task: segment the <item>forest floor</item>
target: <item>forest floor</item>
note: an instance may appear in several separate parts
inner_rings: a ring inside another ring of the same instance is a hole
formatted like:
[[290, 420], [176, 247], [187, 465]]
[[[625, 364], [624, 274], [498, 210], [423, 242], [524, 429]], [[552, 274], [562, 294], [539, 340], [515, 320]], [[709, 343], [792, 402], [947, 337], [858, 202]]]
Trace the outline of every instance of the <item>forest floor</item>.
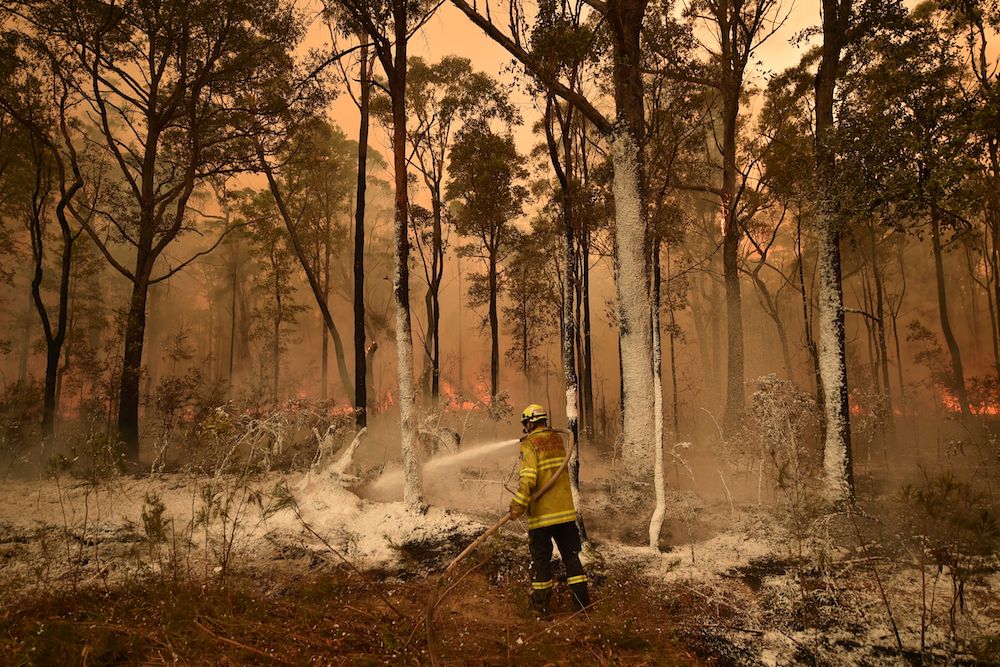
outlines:
[[[0, 489], [0, 664], [429, 664], [424, 623], [426, 603], [444, 566], [496, 517], [479, 509], [463, 513], [433, 507], [422, 513], [409, 512], [399, 503], [364, 500], [323, 476], [273, 473], [255, 478], [174, 474], [87, 482], [65, 476], [26, 481], [6, 480]], [[672, 520], [662, 536], [660, 554], [642, 546], [646, 518], [592, 481], [586, 511], [593, 545], [584, 554], [595, 604], [584, 613], [572, 614], [564, 585], [557, 585], [552, 620], [535, 619], [527, 604], [528, 558], [522, 525], [505, 530], [468, 560], [467, 574], [439, 605], [434, 624], [441, 661], [449, 665], [930, 664], [1000, 664], [1000, 574], [986, 569], [954, 591], [948, 569], [918, 568], [867, 527], [869, 517], [821, 516], [807, 538], [789, 532], [787, 518], [773, 509], [703, 501], [691, 494], [671, 493]]]

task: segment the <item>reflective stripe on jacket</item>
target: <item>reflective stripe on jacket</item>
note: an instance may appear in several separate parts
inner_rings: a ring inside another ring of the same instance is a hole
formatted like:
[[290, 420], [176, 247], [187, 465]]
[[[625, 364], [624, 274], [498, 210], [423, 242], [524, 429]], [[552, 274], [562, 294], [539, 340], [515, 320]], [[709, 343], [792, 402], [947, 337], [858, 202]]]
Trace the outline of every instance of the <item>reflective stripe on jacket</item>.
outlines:
[[548, 427], [540, 427], [527, 434], [520, 444], [519, 486], [513, 501], [527, 508], [528, 529], [538, 528], [576, 520], [576, 512], [573, 502], [568, 473], [564, 472], [540, 498], [530, 502], [531, 495], [547, 483], [556, 473], [567, 456], [562, 438], [557, 432]]

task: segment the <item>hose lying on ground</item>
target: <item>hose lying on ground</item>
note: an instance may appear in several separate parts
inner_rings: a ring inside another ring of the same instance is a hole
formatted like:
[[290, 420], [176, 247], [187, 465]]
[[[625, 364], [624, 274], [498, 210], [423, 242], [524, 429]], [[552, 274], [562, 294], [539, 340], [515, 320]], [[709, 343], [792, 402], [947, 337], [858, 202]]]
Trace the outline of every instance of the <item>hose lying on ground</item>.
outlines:
[[[433, 628], [434, 614], [437, 608], [452, 588], [439, 595], [442, 586], [449, 574], [457, 568], [458, 564], [498, 531], [505, 524], [514, 518], [509, 511], [502, 518], [468, 546], [456, 557], [449, 564], [437, 579], [428, 597], [425, 613], [425, 626], [428, 650], [433, 667], [440, 667], [441, 663], [436, 648], [436, 639]], [[539, 489], [531, 497], [530, 502], [538, 500], [542, 495], [548, 491], [566, 470], [578, 446], [578, 441], [571, 432], [556, 428], [556, 432], [569, 434], [573, 441], [570, 451], [552, 477]]]

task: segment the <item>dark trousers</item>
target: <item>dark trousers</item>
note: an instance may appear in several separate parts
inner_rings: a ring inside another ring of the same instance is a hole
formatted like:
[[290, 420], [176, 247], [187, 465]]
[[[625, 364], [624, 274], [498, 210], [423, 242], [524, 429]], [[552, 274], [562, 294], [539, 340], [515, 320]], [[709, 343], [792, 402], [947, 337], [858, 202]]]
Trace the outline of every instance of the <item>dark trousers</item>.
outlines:
[[576, 604], [581, 607], [589, 605], [586, 578], [579, 556], [582, 546], [578, 529], [576, 523], [572, 521], [529, 530], [529, 549], [532, 560], [532, 596], [537, 606], [546, 607], [554, 584], [551, 569], [551, 560], [554, 541], [559, 550], [560, 556], [565, 566], [568, 583]]

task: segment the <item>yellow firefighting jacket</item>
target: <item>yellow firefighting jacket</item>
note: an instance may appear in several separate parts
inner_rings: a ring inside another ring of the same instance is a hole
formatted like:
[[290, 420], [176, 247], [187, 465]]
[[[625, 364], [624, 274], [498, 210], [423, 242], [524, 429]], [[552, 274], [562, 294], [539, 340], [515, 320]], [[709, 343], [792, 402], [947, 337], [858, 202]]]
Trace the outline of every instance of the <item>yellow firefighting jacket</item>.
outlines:
[[549, 427], [541, 427], [534, 430], [522, 439], [520, 447], [519, 486], [512, 501], [527, 508], [528, 529], [534, 529], [575, 520], [576, 514], [573, 502], [568, 472], [561, 475], [552, 486], [538, 500], [530, 501], [532, 494], [546, 484], [563, 463], [566, 453], [561, 436]]

